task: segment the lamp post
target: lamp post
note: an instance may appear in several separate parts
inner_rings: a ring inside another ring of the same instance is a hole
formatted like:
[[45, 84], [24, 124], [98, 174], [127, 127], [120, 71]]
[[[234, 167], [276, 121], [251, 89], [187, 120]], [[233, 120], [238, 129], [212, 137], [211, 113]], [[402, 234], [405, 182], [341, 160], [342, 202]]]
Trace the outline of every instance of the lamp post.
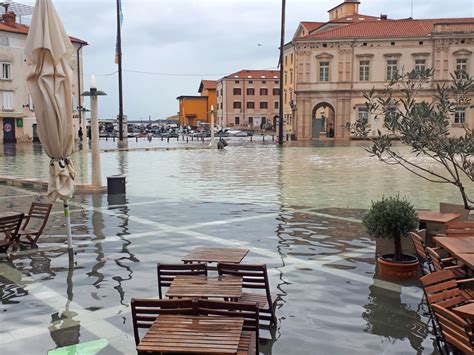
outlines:
[[211, 105], [211, 113], [210, 111], [211, 118], [211, 122], [210, 126], [211, 132], [211, 142], [210, 144], [211, 148], [215, 148], [215, 140], [214, 123], [215, 119], [214, 114], [215, 116], [214, 107], [215, 106]]
[[80, 126], [83, 132], [82, 139], [81, 144], [82, 142], [82, 150], [87, 151], [88, 149], [87, 134], [86, 115], [85, 113], [90, 111], [89, 110], [82, 106], [77, 106], [77, 111], [80, 112]]
[[105, 92], [97, 90], [96, 84], [96, 80], [94, 75], [92, 75], [90, 81], [90, 91], [83, 92], [82, 96], [89, 96], [91, 103], [91, 135], [92, 157], [92, 186], [97, 187], [102, 186], [100, 156], [99, 141], [98, 105], [98, 96], [104, 96], [107, 94]]
[[285, 29], [285, 20], [286, 4], [286, 0], [282, 0], [281, 26], [280, 57], [280, 98], [279, 107], [278, 136], [278, 141], [279, 145], [283, 145], [283, 93], [284, 85], [283, 87], [284, 71], [284, 51]]

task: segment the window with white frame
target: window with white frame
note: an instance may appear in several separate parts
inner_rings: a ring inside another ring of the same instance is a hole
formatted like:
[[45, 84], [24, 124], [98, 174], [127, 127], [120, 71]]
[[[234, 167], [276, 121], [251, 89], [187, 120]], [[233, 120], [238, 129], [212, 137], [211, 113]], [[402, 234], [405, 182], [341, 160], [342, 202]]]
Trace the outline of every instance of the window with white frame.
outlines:
[[329, 80], [329, 71], [330, 65], [329, 61], [322, 61], [320, 62], [319, 63], [319, 80], [322, 82], [328, 82]]
[[11, 67], [11, 63], [7, 63], [3, 62], [5, 63], [1, 63], [1, 79], [4, 80], [11, 80], [12, 78]]
[[420, 74], [426, 71], [426, 59], [421, 58], [417, 58], [416, 60], [415, 58], [415, 66], [414, 68], [417, 73]]
[[370, 71], [370, 61], [368, 60], [361, 60], [359, 64], [359, 80], [362, 81], [369, 81]]
[[368, 122], [369, 114], [368, 108], [365, 106], [360, 106], [358, 107], [357, 108], [357, 118], [359, 121], [363, 121]]
[[396, 76], [398, 69], [398, 60], [394, 59], [391, 59], [387, 60], [387, 77], [386, 75], [387, 80], [391, 80]]
[[454, 118], [454, 123], [457, 124], [464, 124], [465, 122], [466, 107], [457, 107], [455, 111]]
[[467, 65], [468, 61], [467, 58], [458, 58], [456, 61], [456, 75], [458, 79], [467, 77], [468, 69]]
[[9, 91], [3, 91], [3, 104], [2, 106], [3, 110], [13, 110], [13, 92]]

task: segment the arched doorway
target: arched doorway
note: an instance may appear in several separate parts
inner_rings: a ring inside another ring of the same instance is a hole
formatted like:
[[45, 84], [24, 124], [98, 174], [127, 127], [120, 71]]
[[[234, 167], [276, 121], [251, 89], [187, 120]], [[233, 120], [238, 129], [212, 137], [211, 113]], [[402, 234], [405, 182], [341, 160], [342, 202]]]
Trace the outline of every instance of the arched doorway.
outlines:
[[312, 118], [312, 139], [318, 139], [322, 136], [329, 138], [334, 138], [335, 132], [335, 111], [332, 105], [326, 102], [322, 102], [313, 107]]

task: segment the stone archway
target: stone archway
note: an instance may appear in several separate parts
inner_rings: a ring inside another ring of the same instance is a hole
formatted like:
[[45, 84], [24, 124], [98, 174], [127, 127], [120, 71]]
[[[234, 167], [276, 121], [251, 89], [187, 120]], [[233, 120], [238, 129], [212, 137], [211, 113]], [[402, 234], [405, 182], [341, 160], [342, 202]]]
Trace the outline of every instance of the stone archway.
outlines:
[[335, 134], [335, 111], [334, 107], [330, 104], [326, 102], [321, 102], [316, 105], [313, 109], [312, 114], [312, 139], [318, 139], [322, 136], [328, 138], [334, 138]]

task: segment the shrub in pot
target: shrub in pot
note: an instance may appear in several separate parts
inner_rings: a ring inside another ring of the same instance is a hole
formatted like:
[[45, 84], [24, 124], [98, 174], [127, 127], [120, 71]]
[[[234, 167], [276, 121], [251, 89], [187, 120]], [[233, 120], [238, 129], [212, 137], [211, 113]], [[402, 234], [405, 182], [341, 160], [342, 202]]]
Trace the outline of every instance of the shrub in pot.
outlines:
[[417, 271], [418, 261], [416, 257], [409, 255], [403, 255], [402, 248], [401, 238], [406, 236], [409, 232], [415, 230], [418, 225], [418, 220], [416, 212], [412, 204], [407, 200], [398, 195], [391, 197], [384, 197], [379, 201], [372, 202], [372, 205], [368, 213], [363, 220], [363, 224], [370, 235], [376, 238], [381, 238], [392, 239], [394, 244], [394, 253], [383, 255], [378, 258], [378, 264], [379, 272], [381, 276], [398, 278], [403, 279], [417, 277]]

